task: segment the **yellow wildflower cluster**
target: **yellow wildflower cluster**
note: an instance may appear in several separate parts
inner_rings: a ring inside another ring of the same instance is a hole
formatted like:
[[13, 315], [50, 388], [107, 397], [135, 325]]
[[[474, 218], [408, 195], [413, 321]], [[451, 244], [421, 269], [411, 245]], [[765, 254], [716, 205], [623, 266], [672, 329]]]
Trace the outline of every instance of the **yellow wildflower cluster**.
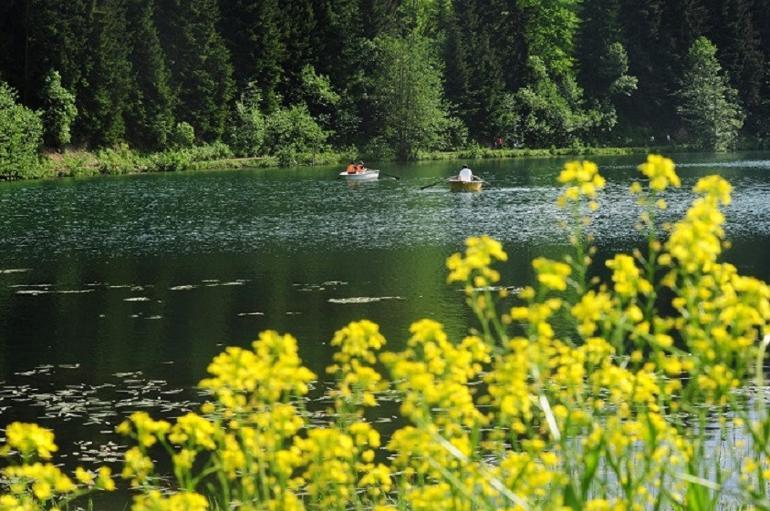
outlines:
[[681, 181], [675, 170], [675, 165], [673, 161], [660, 155], [650, 154], [645, 163], [641, 164], [638, 168], [642, 174], [649, 178], [649, 185], [650, 189], [657, 192], [665, 190], [668, 186], [681, 187]]
[[79, 466], [74, 473], [74, 480], [67, 475], [58, 467], [49, 462], [43, 463], [38, 460], [50, 460], [53, 452], [58, 451], [53, 432], [34, 424], [14, 422], [7, 426], [5, 443], [0, 448], [0, 456], [8, 458], [8, 465], [0, 471], [0, 480], [8, 492], [0, 491], [0, 510], [17, 511], [33, 511], [67, 506], [71, 502], [95, 490], [113, 491], [115, 486], [109, 467], [100, 467], [96, 475]]
[[583, 198], [590, 200], [590, 205], [593, 210], [598, 206], [595, 202], [598, 191], [605, 187], [605, 180], [599, 173], [598, 167], [595, 163], [588, 161], [572, 161], [565, 164], [564, 168], [558, 176], [558, 182], [564, 186], [563, 192], [558, 199], [557, 203], [560, 207], [564, 207], [568, 204], [573, 203], [578, 203]]
[[652, 291], [652, 287], [651, 283], [642, 277], [633, 257], [626, 254], [618, 254], [612, 259], [606, 262], [607, 267], [613, 270], [612, 277], [615, 292], [622, 297], [634, 297], [639, 294], [647, 295]]
[[54, 442], [54, 436], [53, 432], [34, 424], [15, 422], [9, 425], [6, 430], [6, 443], [0, 450], [0, 456], [7, 456], [12, 450], [16, 450], [25, 459], [33, 457], [37, 457], [44, 460], [51, 459], [53, 453], [59, 449]]
[[164, 496], [159, 490], [150, 490], [149, 492], [136, 498], [131, 508], [131, 511], [204, 511], [209, 508], [208, 502], [204, 496], [194, 493], [179, 493], [168, 496]]
[[458, 346], [450, 342], [441, 324], [431, 320], [423, 320], [413, 324], [410, 328], [412, 335], [408, 341], [406, 350], [400, 353], [387, 353], [382, 356], [383, 361], [389, 368], [398, 388], [404, 395], [401, 412], [415, 423], [433, 422], [438, 425], [450, 427], [459, 426], [470, 427], [484, 423], [484, 417], [473, 405], [472, 391], [466, 383], [479, 374], [482, 368], [481, 364], [489, 361], [489, 349], [479, 337], [466, 337]]
[[569, 265], [561, 262], [554, 261], [541, 257], [533, 260], [532, 264], [537, 276], [538, 282], [550, 290], [563, 291], [567, 289], [567, 279], [571, 273], [571, 269]]
[[352, 323], [336, 332], [331, 342], [331, 346], [339, 348], [333, 358], [336, 363], [327, 368], [327, 373], [335, 375], [338, 379], [338, 390], [334, 392], [336, 399], [341, 400], [337, 405], [337, 410], [342, 411], [346, 406], [355, 408], [359, 406], [377, 406], [376, 393], [385, 389], [381, 376], [372, 366], [376, 363], [377, 353], [386, 343], [384, 336], [379, 331], [379, 326], [367, 320]]
[[471, 237], [466, 240], [466, 250], [464, 258], [461, 254], [453, 254], [447, 261], [447, 267], [450, 271], [448, 277], [448, 282], [463, 282], [470, 281], [474, 287], [488, 286], [499, 281], [500, 273], [490, 267], [494, 261], [507, 261], [507, 255], [498, 241], [486, 236], [479, 237]]
[[266, 331], [252, 344], [253, 350], [247, 350], [237, 347], [230, 347], [223, 353], [217, 356], [209, 366], [207, 371], [214, 376], [201, 381], [200, 386], [215, 393], [219, 401], [227, 408], [237, 412], [256, 403], [264, 402], [271, 403], [281, 401], [287, 394], [305, 395], [308, 390], [308, 383], [313, 380], [314, 374], [302, 365], [298, 355], [296, 339], [288, 334], [281, 335], [274, 331]]

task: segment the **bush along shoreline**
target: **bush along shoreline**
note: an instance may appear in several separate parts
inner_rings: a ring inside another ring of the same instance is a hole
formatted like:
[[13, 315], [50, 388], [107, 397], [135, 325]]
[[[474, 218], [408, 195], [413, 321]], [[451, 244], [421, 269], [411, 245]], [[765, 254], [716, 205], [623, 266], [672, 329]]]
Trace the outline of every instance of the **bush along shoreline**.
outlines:
[[[199, 410], [165, 421], [137, 411], [117, 426], [117, 433], [129, 438], [120, 475], [133, 491], [132, 511], [259, 509], [271, 510], [462, 511], [588, 511], [770, 509], [770, 417], [765, 400], [764, 362], [770, 338], [770, 286], [758, 279], [741, 275], [733, 265], [719, 261], [725, 241], [723, 209], [731, 202], [731, 184], [717, 175], [701, 178], [693, 188], [694, 199], [685, 215], [673, 225], [662, 225], [657, 214], [666, 207], [665, 190], [681, 186], [672, 160], [650, 154], [630, 192], [640, 209], [638, 228], [645, 241], [639, 249], [604, 260], [605, 273], [595, 266], [593, 242], [586, 229], [600, 206], [605, 181], [594, 162], [567, 162], [558, 178], [563, 188], [557, 202], [567, 218], [565, 228], [571, 249], [561, 260], [533, 259], [533, 283], [514, 294], [501, 281], [496, 267], [509, 259], [500, 242], [485, 236], [467, 238], [465, 251], [448, 257], [448, 283], [461, 286], [476, 319], [463, 340], [450, 339], [438, 321], [426, 318], [413, 323], [401, 351], [386, 351], [387, 341], [373, 321], [355, 321], [336, 332], [330, 343], [336, 350], [327, 372], [329, 383], [303, 366], [295, 337], [266, 330], [248, 347], [231, 346], [213, 359], [199, 387], [208, 393]], [[12, 423], [0, 450], [7, 463], [0, 479], [0, 503], [5, 509], [56, 510], [91, 492], [115, 489], [109, 468], [75, 470], [74, 480], [50, 463], [56, 448], [52, 432], [33, 424]], [[385, 433], [376, 419], [386, 398], [400, 402], [399, 429]], [[308, 396], [323, 391], [325, 411], [309, 411]], [[713, 462], [715, 445], [721, 462]]]
[[39, 161], [27, 167], [25, 172], [8, 171], [0, 176], [0, 181], [54, 178], [61, 177], [89, 177], [103, 175], [121, 175], [160, 172], [176, 172], [192, 170], [215, 170], [249, 168], [276, 168], [294, 166], [307, 166], [340, 164], [353, 158], [350, 153], [329, 151], [317, 153], [294, 152], [272, 156], [250, 157], [236, 157], [225, 143], [213, 143], [185, 148], [171, 149], [155, 153], [142, 153], [131, 149], [126, 146], [99, 150], [94, 152], [77, 149], [68, 149], [61, 152], [47, 152], [40, 156]]
[[[300, 166], [316, 166], [341, 165], [353, 160], [365, 159], [371, 161], [394, 162], [398, 159], [363, 154], [354, 148], [336, 151], [328, 149], [318, 153], [295, 151], [286, 151], [278, 154], [253, 157], [237, 157], [226, 143], [219, 142], [176, 148], [153, 153], [143, 153], [132, 149], [125, 145], [95, 151], [73, 148], [67, 148], [61, 151], [46, 149], [37, 160], [30, 160], [21, 172], [7, 169], [0, 176], [0, 181], [28, 180], [64, 177], [90, 177], [102, 175], [122, 175], [161, 172], [178, 172], [196, 170], [217, 170], [267, 168], [272, 169]], [[475, 146], [464, 149], [452, 151], [419, 152], [412, 161], [470, 160], [599, 156], [646, 154], [652, 149], [648, 147], [598, 147], [530, 149], [526, 148], [506, 149], [496, 149]], [[674, 152], [690, 152], [698, 149], [688, 146], [675, 146], [666, 148]]]

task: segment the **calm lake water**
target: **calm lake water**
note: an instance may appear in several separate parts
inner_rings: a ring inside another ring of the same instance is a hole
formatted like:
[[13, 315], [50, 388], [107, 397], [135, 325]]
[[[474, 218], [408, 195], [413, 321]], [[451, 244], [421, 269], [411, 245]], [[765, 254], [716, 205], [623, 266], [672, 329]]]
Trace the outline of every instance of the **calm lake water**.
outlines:
[[[454, 338], [461, 338], [471, 321], [460, 290], [446, 285], [445, 259], [470, 235], [488, 234], [502, 240], [511, 257], [503, 270], [503, 285], [518, 286], [531, 282], [530, 259], [542, 255], [557, 257], [568, 248], [559, 224], [562, 214], [553, 204], [559, 192], [554, 181], [566, 158], [470, 162], [474, 170], [493, 185], [479, 194], [451, 194], [445, 185], [419, 189], [455, 172], [461, 162], [380, 165], [383, 172], [401, 177], [352, 187], [335, 178], [338, 168], [220, 171], [0, 184], [0, 428], [15, 419], [35, 420], [55, 429], [62, 442], [76, 446], [67, 455], [79, 459], [114, 458], [118, 440], [110, 431], [128, 412], [141, 407], [166, 416], [193, 406], [196, 395], [192, 388], [205, 374], [207, 363], [227, 345], [247, 345], [265, 328], [291, 332], [299, 339], [303, 360], [319, 374], [330, 361], [328, 342], [336, 330], [354, 319], [369, 318], [379, 323], [392, 348], [398, 348], [408, 336], [408, 324], [424, 316], [441, 320]], [[692, 197], [689, 190], [698, 177], [716, 172], [730, 179], [735, 189], [726, 229], [734, 247], [725, 256], [744, 272], [770, 281], [770, 154], [674, 155], [684, 187], [669, 194], [669, 220], [682, 215]], [[626, 192], [641, 156], [594, 158], [609, 182], [594, 229], [601, 257], [637, 246], [641, 237], [632, 229], [638, 211]]]

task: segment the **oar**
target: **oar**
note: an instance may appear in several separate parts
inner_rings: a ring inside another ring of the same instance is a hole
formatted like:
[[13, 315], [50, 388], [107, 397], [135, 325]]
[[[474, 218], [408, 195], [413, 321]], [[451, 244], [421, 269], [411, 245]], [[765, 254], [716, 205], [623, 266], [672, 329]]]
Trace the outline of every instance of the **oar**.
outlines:
[[425, 186], [420, 187], [420, 190], [423, 190], [431, 187], [446, 181], [446, 177], [445, 179], [440, 180]]
[[393, 175], [381, 172], [380, 171], [380, 175], [388, 177], [390, 177], [396, 180], [400, 180], [400, 177]]
[[492, 188], [496, 187], [493, 184], [478, 176], [474, 176], [475, 181], [479, 181], [487, 185]]

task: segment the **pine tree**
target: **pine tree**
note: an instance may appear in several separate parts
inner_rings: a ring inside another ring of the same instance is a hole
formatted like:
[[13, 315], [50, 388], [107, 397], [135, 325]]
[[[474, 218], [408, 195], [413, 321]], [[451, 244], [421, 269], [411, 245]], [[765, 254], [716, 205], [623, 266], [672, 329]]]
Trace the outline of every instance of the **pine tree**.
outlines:
[[490, 118], [499, 117], [499, 109], [502, 104], [506, 90], [503, 68], [510, 63], [502, 60], [494, 50], [498, 35], [493, 31], [497, 23], [490, 20], [496, 16], [482, 0], [455, 0], [454, 11], [447, 31], [445, 52], [447, 81], [445, 88], [448, 101], [457, 106], [457, 114], [468, 127], [472, 138], [487, 142], [500, 135], [496, 126], [490, 124]]
[[341, 97], [332, 125], [336, 132], [335, 142], [365, 144], [378, 132], [373, 115], [375, 110], [372, 94], [375, 80], [380, 71], [376, 68], [375, 49], [371, 41], [366, 36], [368, 23], [362, 16], [359, 0], [323, 0], [316, 2], [317, 25], [321, 29], [318, 52], [322, 57], [316, 62], [315, 69], [318, 74], [328, 76], [332, 85]]
[[26, 15], [28, 2], [23, 0], [7, 0], [0, 3], [0, 80], [4, 81], [18, 90], [24, 87], [24, 71], [28, 24], [26, 19]]
[[199, 138], [205, 140], [217, 140], [224, 132], [233, 93], [232, 69], [229, 52], [217, 28], [220, 18], [219, 10], [216, 0], [160, 0], [158, 4], [158, 29], [170, 69], [173, 93], [177, 100], [175, 107], [175, 119], [190, 123]]
[[87, 141], [94, 145], [105, 146], [114, 145], [125, 140], [125, 117], [132, 80], [131, 75], [132, 71], [129, 56], [128, 33], [126, 23], [126, 0], [94, 0], [94, 7], [91, 14], [92, 30], [91, 47], [93, 51], [93, 66], [87, 76], [87, 83], [79, 97], [83, 98], [77, 109], [81, 112], [79, 123], [80, 131], [86, 135]]
[[[370, 21], [364, 26], [364, 35], [369, 39], [373, 39], [380, 35], [393, 34], [397, 31], [398, 25], [398, 9], [400, 2], [397, 0], [361, 0], [360, 5], [361, 15], [362, 19]], [[451, 0], [437, 0], [437, 3], [451, 4]]]
[[580, 13], [581, 21], [577, 37], [576, 51], [578, 63], [578, 80], [583, 87], [587, 96], [591, 98], [603, 95], [609, 87], [606, 77], [600, 76], [597, 72], [601, 65], [603, 57], [608, 54], [611, 45], [622, 41], [622, 35], [620, 21], [620, 0], [594, 0], [584, 3]]
[[[756, 26], [759, 39], [759, 44], [760, 50], [763, 56], [764, 68], [767, 70], [770, 65], [770, 0], [755, 0], [752, 11], [752, 19]], [[753, 124], [756, 131], [757, 135], [766, 141], [770, 139], [770, 72], [766, 72], [760, 91], [760, 105], [751, 113], [754, 120]]]
[[760, 40], [751, 15], [750, 4], [747, 0], [724, 0], [722, 1], [712, 1], [712, 28], [710, 32], [710, 37], [719, 49], [718, 54], [720, 62], [728, 73], [732, 84], [739, 92], [741, 100], [746, 110], [750, 115], [759, 106], [761, 90], [764, 77], [764, 59], [759, 46]]
[[155, 0], [130, 0], [128, 8], [132, 50], [130, 56], [133, 73], [133, 84], [130, 97], [130, 106], [126, 113], [128, 137], [132, 143], [142, 148], [158, 149], [165, 147], [174, 124], [173, 109], [173, 96], [170, 84], [169, 72], [159, 38], [155, 21]]
[[302, 70], [307, 66], [312, 66], [318, 56], [316, 51], [319, 41], [317, 35], [318, 28], [315, 15], [315, 11], [311, 0], [294, 0], [285, 4], [281, 10], [280, 29], [283, 47], [281, 84], [278, 88], [279, 93], [287, 104], [293, 104], [301, 101], [302, 77]]
[[737, 92], [731, 87], [716, 57], [717, 49], [707, 38], [701, 36], [693, 44], [688, 54], [687, 67], [682, 79], [682, 87], [677, 93], [679, 104], [677, 109], [695, 142], [705, 149], [719, 151], [724, 151], [732, 146], [743, 123], [744, 114], [738, 103]]
[[662, 32], [663, 14], [665, 0], [622, 0], [620, 20], [622, 19], [623, 44], [628, 53], [629, 73], [638, 78], [638, 93], [619, 105], [619, 114], [628, 126], [650, 128], [654, 131], [662, 130], [671, 130], [671, 110], [667, 101], [671, 88], [664, 77], [665, 51]]
[[[82, 86], [91, 66], [91, 49], [90, 45], [92, 0], [12, 0], [0, 8], [0, 39], [5, 41], [9, 52], [0, 57], [0, 69], [7, 69], [8, 79], [19, 88], [23, 102], [36, 107], [42, 106], [43, 99], [41, 95], [46, 77], [50, 69], [59, 69], [64, 87], [75, 93]], [[4, 59], [10, 60], [8, 65], [1, 64]], [[3, 23], [9, 23], [11, 27], [3, 27]]]
[[222, 32], [231, 54], [237, 88], [242, 91], [250, 82], [255, 82], [261, 89], [265, 112], [273, 112], [279, 105], [278, 89], [283, 77], [282, 64], [284, 60], [285, 51], [281, 29], [280, 10], [278, 0], [222, 0], [220, 3], [222, 11]]
[[515, 91], [524, 84], [527, 69], [528, 51], [525, 33], [525, 17], [518, 4], [518, 0], [492, 0], [488, 13], [484, 22], [490, 34], [490, 45], [495, 55], [495, 59], [500, 65], [503, 80], [507, 91]]

